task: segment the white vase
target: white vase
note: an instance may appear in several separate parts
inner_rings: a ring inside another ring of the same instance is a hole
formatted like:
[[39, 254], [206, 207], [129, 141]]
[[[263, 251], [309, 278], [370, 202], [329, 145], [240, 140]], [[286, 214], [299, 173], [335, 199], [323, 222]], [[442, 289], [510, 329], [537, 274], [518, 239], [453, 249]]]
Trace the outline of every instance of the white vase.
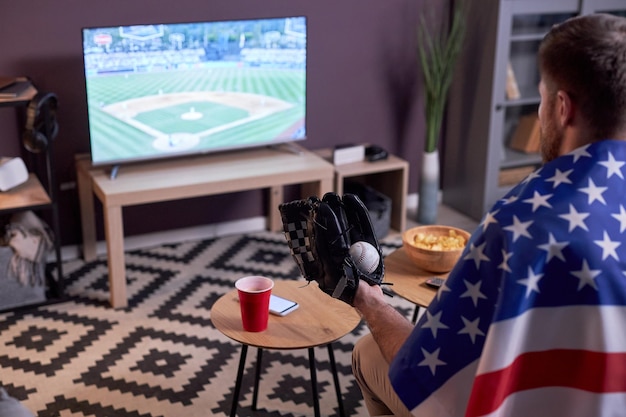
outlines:
[[422, 156], [422, 163], [419, 184], [418, 205], [417, 222], [421, 224], [435, 224], [437, 221], [440, 169], [439, 155], [437, 150], [430, 152], [424, 152]]

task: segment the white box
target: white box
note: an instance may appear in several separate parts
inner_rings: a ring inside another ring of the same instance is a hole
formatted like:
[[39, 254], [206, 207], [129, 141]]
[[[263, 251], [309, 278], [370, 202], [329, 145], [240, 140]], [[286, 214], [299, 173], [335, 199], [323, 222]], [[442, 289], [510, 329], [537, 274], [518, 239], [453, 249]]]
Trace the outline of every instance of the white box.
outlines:
[[333, 163], [336, 165], [340, 165], [357, 162], [364, 161], [365, 157], [365, 145], [356, 145], [354, 146], [344, 147], [333, 150]]
[[27, 181], [28, 177], [28, 172], [22, 158], [0, 158], [0, 191], [3, 192], [7, 191]]

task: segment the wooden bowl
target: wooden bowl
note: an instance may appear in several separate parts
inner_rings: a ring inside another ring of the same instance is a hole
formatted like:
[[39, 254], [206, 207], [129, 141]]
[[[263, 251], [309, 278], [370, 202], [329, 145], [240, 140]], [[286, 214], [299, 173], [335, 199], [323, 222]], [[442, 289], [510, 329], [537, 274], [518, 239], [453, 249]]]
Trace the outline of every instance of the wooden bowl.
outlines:
[[[466, 244], [470, 237], [470, 234], [464, 230], [450, 226], [440, 225], [426, 225], [412, 228], [405, 231], [402, 236], [403, 246], [410, 259], [420, 268], [427, 271], [438, 273], [447, 273], [452, 269], [460, 257]], [[463, 248], [458, 249], [440, 250], [428, 249], [417, 245], [415, 239], [418, 234], [424, 234], [427, 236], [450, 236], [451, 230], [464, 239]]]

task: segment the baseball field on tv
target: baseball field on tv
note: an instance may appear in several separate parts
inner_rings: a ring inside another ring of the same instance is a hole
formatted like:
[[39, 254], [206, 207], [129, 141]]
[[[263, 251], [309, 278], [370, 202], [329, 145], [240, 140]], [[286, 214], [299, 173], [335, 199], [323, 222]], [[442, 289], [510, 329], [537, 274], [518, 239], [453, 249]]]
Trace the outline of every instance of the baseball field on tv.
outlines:
[[85, 55], [85, 81], [87, 96], [91, 157], [94, 164], [114, 164], [173, 156], [283, 143], [306, 139], [306, 48], [303, 42], [289, 48], [269, 44], [265, 38], [244, 40], [242, 35], [240, 47], [233, 47], [232, 43], [224, 46], [216, 58], [209, 55], [213, 52], [207, 46], [178, 50], [163, 47], [149, 48], [144, 45], [142, 51], [113, 50], [116, 41], [114, 35], [109, 35], [114, 41], [108, 49], [89, 47]]

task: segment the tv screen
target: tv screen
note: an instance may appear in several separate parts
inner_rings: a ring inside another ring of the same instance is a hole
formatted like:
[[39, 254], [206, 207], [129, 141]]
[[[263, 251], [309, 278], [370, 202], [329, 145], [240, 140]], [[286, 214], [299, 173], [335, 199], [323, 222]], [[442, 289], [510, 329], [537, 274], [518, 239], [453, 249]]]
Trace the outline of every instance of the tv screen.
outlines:
[[91, 158], [94, 165], [109, 164], [114, 165], [128, 162], [277, 144], [305, 139], [307, 34], [305, 16], [294, 17], [221, 21], [84, 28], [82, 33]]

